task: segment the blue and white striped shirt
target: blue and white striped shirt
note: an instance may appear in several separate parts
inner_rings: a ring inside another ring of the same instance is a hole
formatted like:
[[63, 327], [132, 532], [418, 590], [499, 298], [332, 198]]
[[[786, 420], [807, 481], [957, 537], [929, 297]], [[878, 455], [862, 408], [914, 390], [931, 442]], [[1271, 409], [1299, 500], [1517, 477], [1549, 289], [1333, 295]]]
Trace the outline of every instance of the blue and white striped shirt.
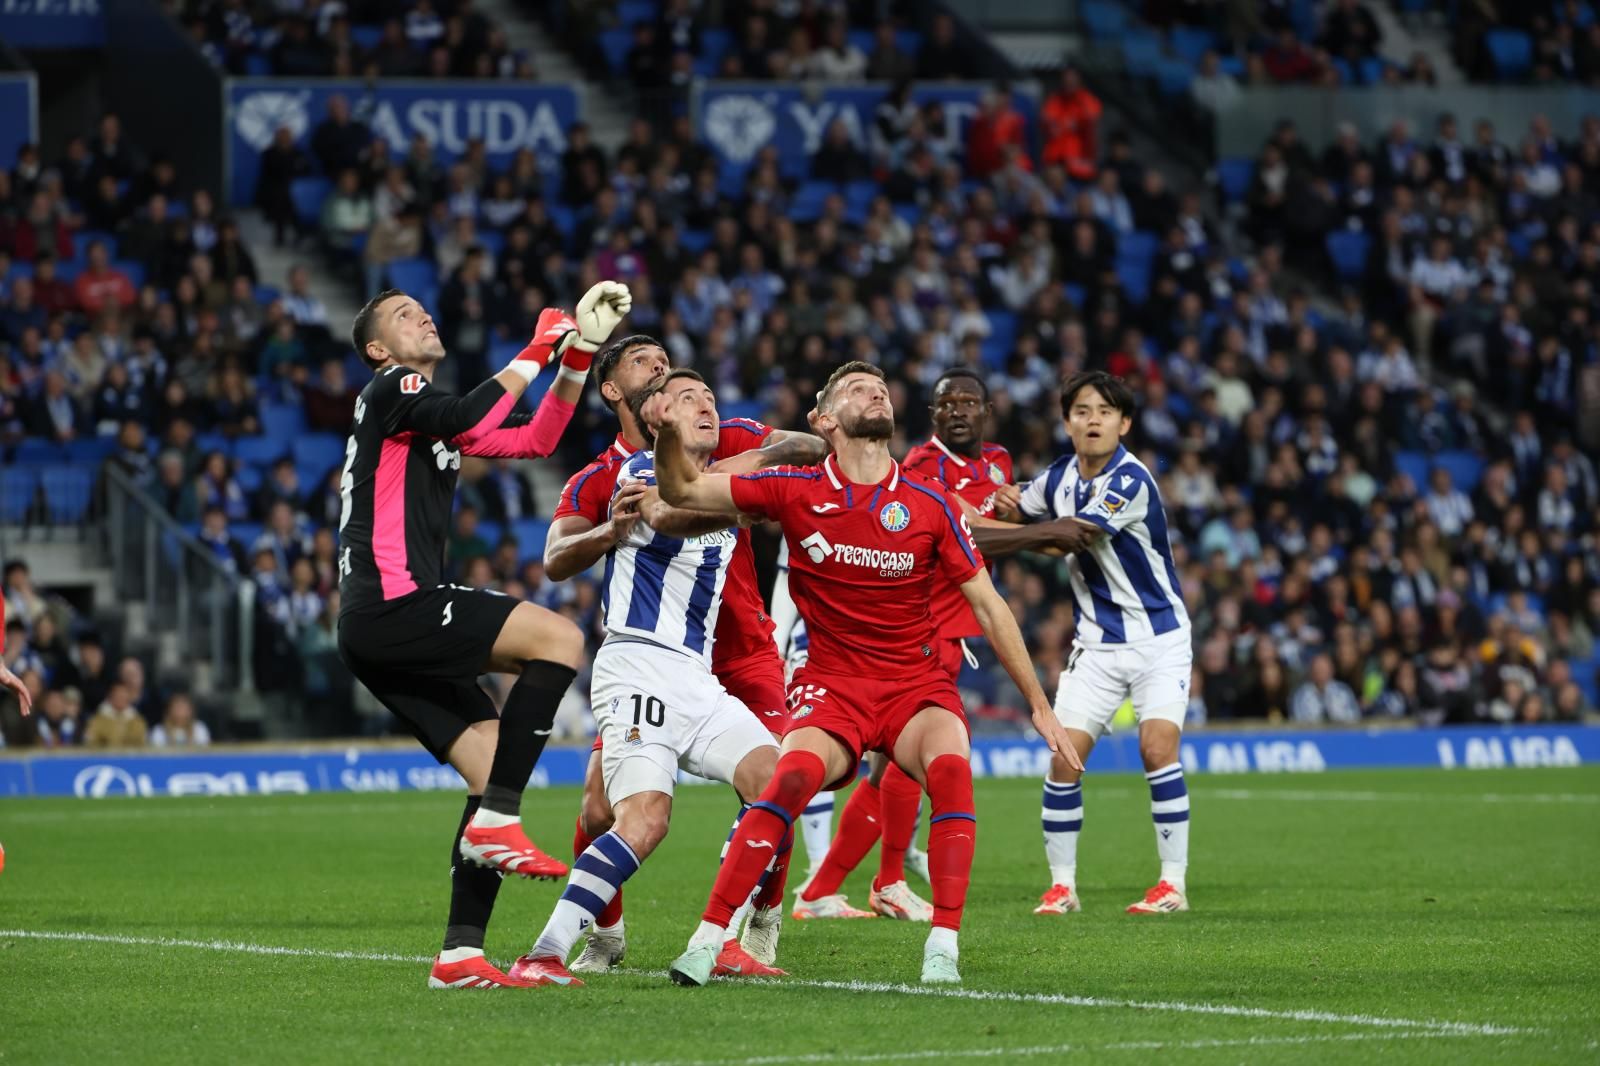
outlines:
[[[722, 602], [722, 592], [738, 535], [735, 527], [691, 538], [668, 537], [642, 521], [607, 555], [602, 596], [607, 635], [638, 638], [700, 658], [710, 668], [716, 625]], [[641, 451], [629, 458], [618, 472], [617, 490], [635, 481], [654, 486], [653, 453]]]
[[1077, 456], [1063, 456], [1023, 488], [1020, 508], [1029, 519], [1079, 518], [1106, 531], [1088, 551], [1071, 555], [1067, 560], [1076, 622], [1076, 642], [1088, 646], [1134, 644], [1178, 631], [1189, 632], [1190, 623], [1173, 559], [1164, 507], [1153, 476], [1137, 458], [1120, 445], [1100, 474], [1088, 481], [1079, 477]]

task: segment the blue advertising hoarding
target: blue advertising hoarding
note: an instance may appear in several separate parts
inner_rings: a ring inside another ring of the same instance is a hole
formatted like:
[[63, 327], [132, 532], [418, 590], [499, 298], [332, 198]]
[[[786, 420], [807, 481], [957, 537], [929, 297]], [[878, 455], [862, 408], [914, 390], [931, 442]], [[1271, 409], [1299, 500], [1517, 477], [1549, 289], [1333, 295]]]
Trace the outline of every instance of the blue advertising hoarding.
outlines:
[[[18, 150], [25, 144], [38, 143], [38, 117], [36, 80], [32, 73], [0, 73], [0, 168], [11, 169], [16, 160]], [[0, 39], [5, 39], [5, 32], [0, 28]]]
[[0, 39], [17, 48], [56, 49], [97, 48], [105, 43], [105, 19], [101, 0], [0, 0]]
[[[858, 147], [868, 147], [876, 107], [891, 90], [890, 83], [868, 83], [849, 87], [721, 81], [700, 84], [691, 108], [696, 135], [708, 145], [726, 167], [746, 167], [768, 144], [776, 146], [784, 173], [802, 176], [809, 173], [809, 158], [818, 150], [831, 123], [842, 119]], [[985, 87], [968, 84], [930, 82], [914, 85], [911, 96], [915, 103], [941, 102], [947, 129], [935, 132], [957, 145], [965, 145], [967, 128], [977, 113]], [[1014, 91], [1011, 101], [1027, 124], [1029, 142], [1036, 147], [1039, 125], [1039, 105], [1036, 96]]]
[[236, 206], [254, 201], [260, 156], [270, 145], [279, 127], [289, 127], [301, 148], [307, 148], [315, 128], [327, 117], [328, 99], [341, 94], [350, 102], [354, 115], [387, 141], [396, 159], [402, 158], [412, 137], [420, 133], [431, 143], [440, 162], [454, 160], [474, 137], [483, 138], [492, 166], [502, 169], [522, 147], [532, 148], [546, 171], [555, 170], [566, 147], [566, 129], [582, 115], [581, 97], [573, 87], [500, 81], [385, 81], [381, 83], [334, 79], [230, 79], [225, 84], [224, 142], [227, 159], [228, 200]]
[[[461, 777], [417, 749], [356, 745], [352, 747], [272, 750], [219, 748], [191, 754], [98, 753], [26, 754], [0, 758], [0, 796], [73, 796], [96, 799], [129, 796], [203, 796], [388, 792], [461, 789]], [[1195, 732], [1184, 737], [1181, 760], [1192, 773], [1313, 773], [1330, 769], [1399, 767], [1467, 770], [1480, 768], [1570, 766], [1600, 762], [1600, 727], [1552, 726], [1494, 729], [1261, 732]], [[979, 739], [973, 745], [974, 776], [1038, 778], [1046, 772], [1051, 755], [1038, 739]], [[532, 778], [533, 787], [581, 784], [590, 752], [585, 748], [547, 748]], [[1136, 734], [1124, 733], [1104, 738], [1090, 759], [1091, 771], [1141, 770]]]

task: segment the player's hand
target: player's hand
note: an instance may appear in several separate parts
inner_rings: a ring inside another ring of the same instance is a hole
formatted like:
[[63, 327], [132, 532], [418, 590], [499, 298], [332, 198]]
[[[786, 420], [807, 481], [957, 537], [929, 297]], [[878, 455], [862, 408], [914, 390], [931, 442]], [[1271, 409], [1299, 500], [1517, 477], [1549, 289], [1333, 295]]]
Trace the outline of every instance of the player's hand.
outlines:
[[641, 504], [648, 488], [644, 482], [629, 482], [621, 487], [614, 496], [611, 504], [610, 515], [612, 534], [617, 542], [624, 540], [638, 523], [642, 516]]
[[580, 336], [576, 342], [580, 349], [593, 353], [606, 341], [615, 328], [631, 309], [631, 294], [625, 284], [612, 281], [602, 281], [589, 289], [578, 302], [575, 317]]
[[1020, 500], [1022, 490], [1015, 484], [1005, 484], [998, 488], [994, 497], [994, 514], [996, 518], [1009, 521], [1021, 518]]
[[4, 664], [0, 662], [0, 687], [11, 690], [17, 697], [22, 715], [27, 716], [31, 714], [31, 694], [25, 684]]
[[557, 358], [579, 337], [576, 321], [561, 308], [543, 308], [538, 320], [533, 337], [518, 358], [533, 358], [540, 362], [540, 366], [547, 366]]
[[1076, 748], [1050, 707], [1040, 703], [1034, 707], [1032, 713], [1032, 723], [1052, 752], [1061, 756], [1067, 763], [1070, 768], [1080, 772], [1084, 772], [1084, 764]]

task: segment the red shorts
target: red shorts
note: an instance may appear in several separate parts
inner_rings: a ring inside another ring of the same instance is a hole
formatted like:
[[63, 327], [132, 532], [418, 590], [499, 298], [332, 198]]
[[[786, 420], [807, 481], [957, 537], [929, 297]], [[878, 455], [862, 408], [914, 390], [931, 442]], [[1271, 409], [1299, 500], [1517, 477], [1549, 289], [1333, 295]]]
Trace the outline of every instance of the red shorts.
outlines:
[[[774, 736], [781, 737], [788, 724], [783, 665], [773, 646], [772, 650], [763, 650], [722, 666], [717, 675], [718, 680], [728, 692], [747, 706]], [[590, 751], [602, 750], [602, 740], [597, 736]]]
[[782, 737], [788, 722], [783, 666], [774, 645], [729, 663], [721, 664], [717, 672], [718, 679], [729, 693], [745, 704], [774, 736]]
[[854, 768], [864, 752], [872, 750], [890, 754], [902, 730], [919, 711], [935, 705], [956, 714], [970, 733], [960, 696], [950, 676], [941, 668], [931, 665], [910, 677], [891, 681], [829, 674], [809, 664], [798, 669], [788, 690], [789, 730], [810, 727], [820, 728], [837, 738], [850, 750], [852, 771], [842, 780], [824, 785], [824, 791], [839, 787], [856, 777]]
[[957, 683], [964, 663], [963, 644], [962, 638], [939, 638], [936, 643], [940, 668], [947, 674], [953, 684]]

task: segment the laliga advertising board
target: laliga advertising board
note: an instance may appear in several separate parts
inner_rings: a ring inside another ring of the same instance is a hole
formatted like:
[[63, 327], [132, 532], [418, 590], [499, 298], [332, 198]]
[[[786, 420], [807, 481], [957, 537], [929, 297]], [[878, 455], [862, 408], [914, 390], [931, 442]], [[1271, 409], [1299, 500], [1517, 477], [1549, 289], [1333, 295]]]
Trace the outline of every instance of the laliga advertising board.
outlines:
[[429, 140], [441, 164], [456, 159], [474, 136], [484, 140], [492, 166], [503, 168], [520, 148], [532, 148], [545, 170], [555, 170], [566, 145], [565, 130], [582, 116], [581, 95], [570, 86], [530, 85], [513, 82], [400, 81], [373, 83], [351, 79], [229, 79], [225, 86], [224, 143], [227, 156], [227, 197], [237, 207], [254, 201], [261, 157], [280, 127], [288, 127], [301, 147], [308, 149], [313, 130], [326, 119], [328, 98], [342, 94], [350, 103], [354, 116], [387, 141], [396, 159], [403, 157], [412, 138], [419, 134]]
[[[727, 167], [744, 168], [768, 145], [775, 145], [785, 174], [807, 175], [810, 157], [818, 150], [829, 127], [836, 120], [843, 121], [856, 145], [868, 146], [876, 107], [891, 89], [890, 83], [870, 83], [845, 87], [827, 87], [789, 83], [717, 81], [698, 85], [691, 107], [696, 132]], [[946, 128], [937, 132], [957, 145], [964, 144], [967, 127], [977, 114], [985, 87], [968, 84], [927, 82], [914, 85], [911, 96], [918, 105], [936, 101], [943, 105]], [[1014, 90], [1011, 104], [1025, 120], [1030, 141], [1037, 147], [1039, 106], [1036, 94]]]

